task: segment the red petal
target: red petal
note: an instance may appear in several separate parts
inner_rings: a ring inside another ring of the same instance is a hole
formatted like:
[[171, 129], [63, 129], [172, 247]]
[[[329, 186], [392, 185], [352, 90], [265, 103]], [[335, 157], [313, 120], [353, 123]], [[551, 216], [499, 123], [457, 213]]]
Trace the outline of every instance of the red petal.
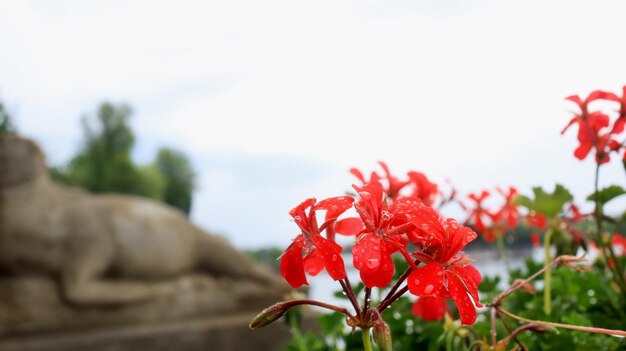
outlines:
[[438, 263], [431, 263], [412, 272], [407, 281], [409, 291], [413, 294], [420, 297], [427, 296], [432, 296], [441, 297], [445, 295], [443, 292], [443, 284], [445, 272]]
[[608, 127], [610, 123], [610, 119], [608, 115], [599, 112], [595, 112], [589, 115], [589, 124], [593, 130], [597, 132], [598, 131], [603, 128]]
[[314, 249], [305, 256], [303, 262], [306, 273], [312, 276], [315, 276], [324, 269], [325, 266], [323, 258], [318, 254], [320, 250]]
[[445, 241], [445, 232], [440, 220], [439, 214], [433, 209], [423, 204], [419, 204], [418, 209], [419, 213], [415, 217], [410, 219], [410, 222], [415, 225], [418, 232], [422, 232], [426, 234], [424, 240], [431, 241], [435, 240], [441, 244]]
[[455, 219], [447, 218], [445, 224], [446, 222], [447, 233], [448, 237], [446, 238], [445, 253], [442, 253], [440, 259], [442, 263], [446, 262], [464, 248], [467, 244], [476, 239], [477, 235], [473, 230], [460, 224]]
[[355, 217], [350, 217], [337, 221], [335, 228], [335, 232], [339, 234], [346, 235], [357, 235], [363, 230], [364, 226], [363, 222], [361, 218]]
[[585, 101], [585, 103], [589, 103], [596, 100], [600, 99], [612, 101], [620, 102], [620, 100], [615, 94], [598, 90], [591, 92], [590, 94]]
[[305, 210], [315, 204], [316, 200], [315, 198], [309, 198], [304, 201], [293, 209], [288, 212], [292, 217], [297, 225], [304, 231], [309, 232], [311, 230]]
[[577, 116], [575, 116], [575, 117], [571, 119], [567, 125], [562, 129], [561, 134], [564, 134], [567, 130], [570, 127], [577, 122], [579, 117]]
[[583, 107], [583, 103], [579, 96], [577, 95], [574, 95], [566, 97], [566, 101], [567, 100], [571, 101], [575, 103], [582, 109]]
[[318, 254], [324, 262], [325, 267], [329, 275], [336, 281], [346, 277], [345, 265], [341, 256], [342, 248], [337, 244], [319, 235], [316, 235], [311, 238], [316, 247]]
[[618, 118], [615, 122], [613, 128], [613, 133], [618, 134], [623, 132], [625, 126], [626, 120], [626, 118]]
[[[475, 306], [482, 307], [482, 304], [479, 303], [478, 289], [476, 281], [478, 279], [479, 283], [482, 278], [477, 270], [473, 266], [469, 265], [464, 267], [453, 267], [452, 269], [454, 273], [448, 275], [450, 276], [456, 273], [464, 285], [467, 291], [470, 295], [474, 301]], [[478, 273], [478, 277], [475, 277], [476, 273]]]
[[382, 288], [388, 286], [393, 277], [394, 267], [391, 258], [391, 254], [387, 249], [385, 242], [375, 234], [367, 233], [359, 239], [359, 240], [353, 247], [353, 263], [356, 269], [360, 271], [360, 275], [363, 282], [367, 287], [378, 287]]
[[355, 168], [352, 168], [348, 171], [352, 174], [357, 178], [363, 183], [365, 183], [366, 182], [364, 177], [361, 171]]
[[361, 279], [366, 286], [370, 288], [375, 287], [384, 288], [388, 286], [391, 282], [393, 278], [394, 268], [393, 262], [390, 255], [384, 253], [381, 257], [381, 262], [377, 269], [369, 270], [371, 269], [364, 269], [360, 271], [360, 275]]
[[464, 267], [463, 268], [468, 275], [472, 278], [476, 285], [480, 285], [482, 281], [482, 276], [480, 272], [473, 266], [472, 265], [468, 265]]
[[304, 235], [298, 235], [292, 244], [286, 249], [281, 258], [281, 265], [280, 267], [281, 273], [284, 278], [293, 288], [297, 288], [304, 284], [309, 285], [305, 275], [302, 256], [302, 250], [304, 243]]
[[330, 220], [335, 219], [344, 212], [351, 207], [354, 201], [353, 197], [347, 196], [339, 196], [326, 199], [321, 201], [314, 206], [314, 210], [327, 210], [325, 218], [326, 221]]
[[581, 160], [585, 159], [589, 153], [593, 145], [590, 143], [581, 143], [577, 149], [574, 152], [575, 157]]
[[456, 305], [459, 312], [462, 324], [470, 325], [475, 322], [477, 316], [475, 307], [470, 298], [462, 281], [458, 278], [456, 274], [448, 274], [448, 290], [450, 294]]
[[412, 309], [413, 314], [420, 317], [426, 321], [433, 321], [442, 319], [446, 311], [448, 311], [447, 303], [445, 298], [433, 297], [421, 297], [413, 304]]
[[530, 237], [531, 241], [533, 247], [539, 247], [541, 246], [540, 237], [539, 239], [539, 234], [536, 232], [532, 232]]

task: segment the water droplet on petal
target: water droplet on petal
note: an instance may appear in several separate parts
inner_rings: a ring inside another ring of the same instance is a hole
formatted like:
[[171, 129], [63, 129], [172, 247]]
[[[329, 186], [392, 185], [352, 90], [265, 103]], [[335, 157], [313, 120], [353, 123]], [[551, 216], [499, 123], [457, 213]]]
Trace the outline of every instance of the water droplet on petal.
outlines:
[[381, 261], [377, 258], [371, 258], [367, 260], [366, 264], [368, 268], [373, 269], [377, 268], [379, 266], [380, 262]]
[[428, 294], [432, 293], [433, 289], [434, 291], [434, 286], [432, 284], [428, 284], [424, 289], [423, 292], [424, 294]]
[[438, 276], [443, 276], [444, 274], [444, 272], [442, 271], [440, 271], [435, 274]]
[[424, 222], [421, 226], [422, 229], [424, 230], [428, 230], [429, 228], [430, 227], [426, 224]]
[[418, 279], [414, 279], [414, 283], [415, 285], [419, 285], [420, 284], [420, 280]]
[[338, 256], [335, 254], [333, 254], [331, 258], [332, 261], [337, 261]]

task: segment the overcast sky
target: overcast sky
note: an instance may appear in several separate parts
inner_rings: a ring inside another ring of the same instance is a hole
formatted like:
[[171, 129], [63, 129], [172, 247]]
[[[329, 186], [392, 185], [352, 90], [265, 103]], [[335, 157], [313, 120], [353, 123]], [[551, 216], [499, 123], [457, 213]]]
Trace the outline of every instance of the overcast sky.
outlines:
[[[353, 166], [372, 171], [377, 160], [384, 160], [399, 173], [416, 168], [440, 182], [448, 177], [464, 192], [515, 184], [526, 193], [532, 184], [553, 187], [556, 181], [571, 187], [580, 202], [593, 188], [593, 163], [573, 159], [574, 135], [559, 136], [574, 107], [563, 99], [570, 94], [586, 94], [595, 88], [619, 92], [626, 81], [626, 48], [624, 44], [626, 3], [622, 1], [529, 0], [525, 1], [457, 0], [273, 1], [0, 1], [0, 97], [14, 114], [19, 131], [41, 143], [52, 163], [66, 162], [81, 143], [80, 119], [104, 100], [129, 103], [135, 109], [131, 122], [137, 137], [136, 160], [149, 163], [160, 145], [174, 146], [189, 154], [200, 177], [191, 218], [204, 227], [228, 236], [238, 247], [256, 247], [272, 244], [284, 245], [298, 232], [286, 212], [306, 197], [340, 195], [355, 181], [346, 171]], [[624, 172], [616, 161], [603, 171], [603, 183], [624, 183]]]

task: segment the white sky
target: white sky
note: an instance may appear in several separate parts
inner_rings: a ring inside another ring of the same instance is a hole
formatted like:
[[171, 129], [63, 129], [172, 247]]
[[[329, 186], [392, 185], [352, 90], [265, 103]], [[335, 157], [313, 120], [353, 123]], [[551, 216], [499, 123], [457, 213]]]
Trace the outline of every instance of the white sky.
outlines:
[[[380, 159], [399, 172], [417, 168], [439, 181], [450, 177], [463, 191], [514, 184], [525, 190], [532, 185], [552, 186], [557, 181], [573, 188], [579, 199], [591, 191], [593, 164], [573, 160], [574, 135], [558, 136], [573, 107], [563, 97], [601, 89], [619, 92], [626, 82], [625, 1], [493, 1], [489, 0], [311, 1], [18, 1], [0, 0], [0, 96], [16, 117], [20, 132], [41, 142], [53, 163], [66, 161], [81, 143], [80, 116], [92, 112], [101, 100], [125, 101], [135, 107], [132, 122], [138, 141], [137, 159], [150, 162], [159, 145], [173, 145], [190, 154], [200, 175], [193, 218], [206, 227], [228, 235], [237, 246], [246, 247], [288, 242], [295, 230], [286, 212], [305, 197], [337, 195], [350, 188], [352, 180], [346, 170], [353, 165], [370, 171]], [[624, 173], [616, 162], [605, 170], [604, 183], [624, 183]]]

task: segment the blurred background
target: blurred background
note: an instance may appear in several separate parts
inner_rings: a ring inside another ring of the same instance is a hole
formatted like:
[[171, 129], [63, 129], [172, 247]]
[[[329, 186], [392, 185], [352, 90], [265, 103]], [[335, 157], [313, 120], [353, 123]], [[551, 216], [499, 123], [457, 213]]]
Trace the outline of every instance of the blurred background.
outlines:
[[[537, 184], [551, 189], [557, 181], [570, 188], [580, 203], [593, 189], [593, 162], [574, 159], [575, 133], [559, 134], [577, 107], [563, 98], [600, 89], [619, 92], [626, 78], [623, 13], [626, 7], [623, 1], [599, 1], [590, 9], [586, 1], [532, 1], [519, 2], [480, 0], [316, 1], [176, 1], [0, 1], [0, 100], [18, 132], [41, 143], [55, 178], [98, 191], [110, 187], [163, 200], [188, 212], [192, 220], [210, 231], [225, 235], [236, 247], [248, 250], [275, 246], [284, 248], [298, 232], [287, 212], [307, 197], [322, 198], [344, 194], [356, 180], [348, 171], [352, 166], [367, 172], [378, 168], [377, 161], [384, 160], [397, 175], [417, 169], [439, 184], [449, 179], [462, 195], [487, 188], [515, 186], [524, 194]], [[108, 138], [116, 153], [105, 160], [114, 171], [107, 179], [93, 179], [84, 159], [102, 156], [102, 142]], [[622, 165], [614, 161], [603, 169], [602, 184], [624, 184]], [[463, 218], [462, 209], [451, 206], [444, 210], [448, 216]]]

